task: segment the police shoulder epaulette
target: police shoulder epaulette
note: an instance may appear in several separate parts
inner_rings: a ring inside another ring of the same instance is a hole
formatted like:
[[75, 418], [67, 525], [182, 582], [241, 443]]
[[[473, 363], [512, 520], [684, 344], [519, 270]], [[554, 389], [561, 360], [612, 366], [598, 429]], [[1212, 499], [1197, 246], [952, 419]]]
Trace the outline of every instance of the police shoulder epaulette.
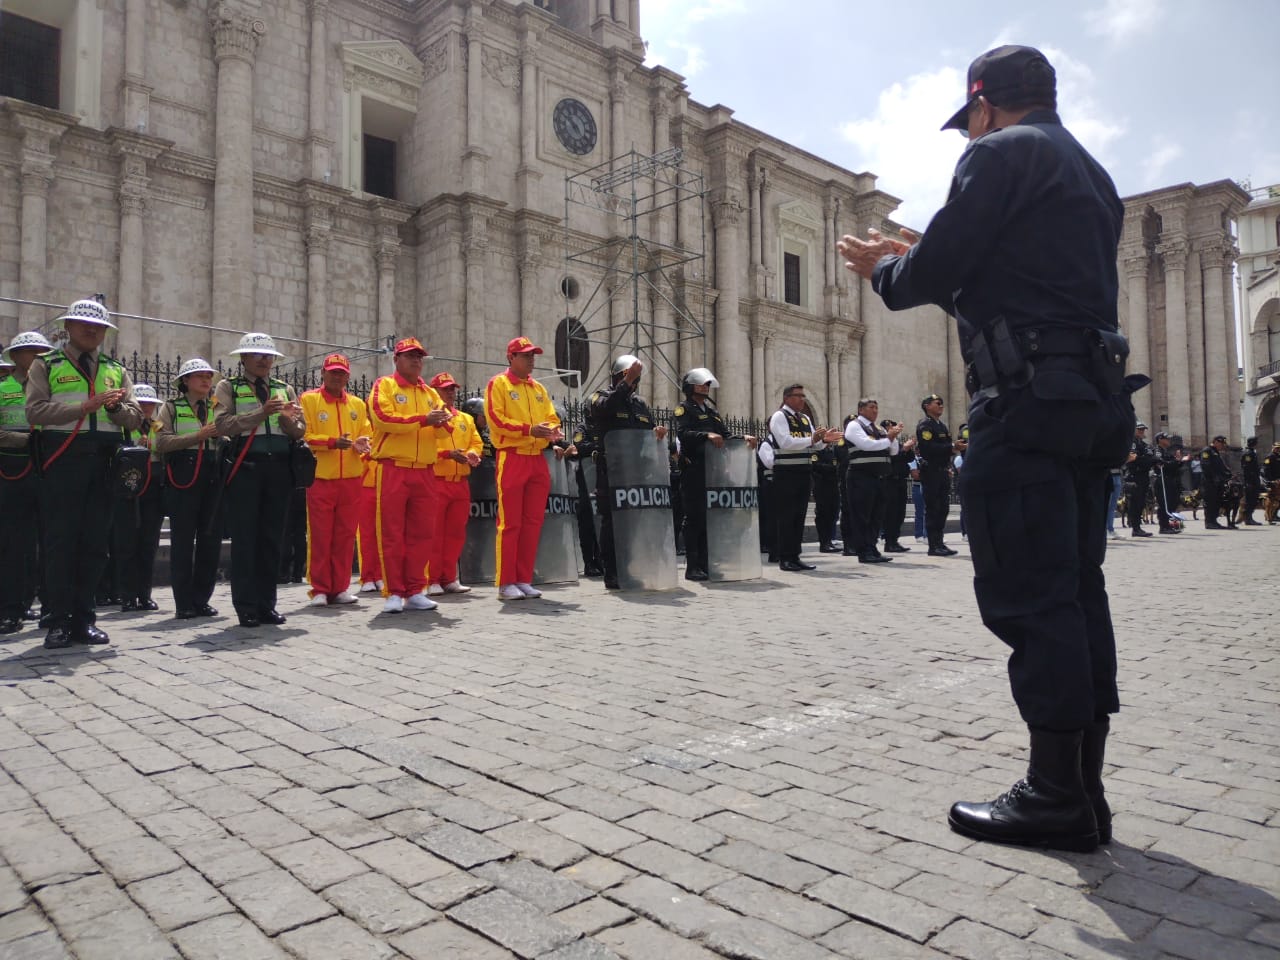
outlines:
[[685, 415], [686, 409], [682, 404], [676, 406], [673, 412], [675, 416], [679, 417]]

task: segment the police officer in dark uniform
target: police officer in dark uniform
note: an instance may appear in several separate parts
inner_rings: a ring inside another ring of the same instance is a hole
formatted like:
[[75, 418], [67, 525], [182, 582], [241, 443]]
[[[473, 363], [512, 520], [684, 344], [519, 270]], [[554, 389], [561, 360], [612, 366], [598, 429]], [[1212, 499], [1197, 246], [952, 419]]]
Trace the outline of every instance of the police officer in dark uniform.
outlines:
[[1231, 474], [1222, 454], [1227, 448], [1227, 438], [1221, 435], [1213, 438], [1210, 445], [1202, 449], [1199, 455], [1206, 529], [1228, 529], [1217, 521], [1221, 511], [1225, 484], [1230, 480]]
[[108, 644], [109, 636], [95, 625], [95, 591], [108, 564], [111, 514], [109, 481], [112, 457], [123, 443], [125, 430], [137, 431], [144, 417], [133, 396], [133, 384], [124, 366], [99, 352], [108, 329], [115, 329], [105, 306], [95, 298], [74, 302], [62, 318], [69, 338], [65, 346], [35, 359], [29, 370], [26, 397], [27, 421], [40, 429], [41, 513], [44, 530], [46, 593], [53, 621], [43, 645], [54, 650], [76, 644]]
[[[884, 512], [883, 521], [884, 553], [908, 553], [911, 548], [900, 544], [901, 527], [905, 520], [906, 505], [910, 484], [910, 465], [915, 456], [913, 438], [908, 438], [890, 458], [890, 474], [883, 479]], [[898, 425], [894, 420], [881, 420], [880, 428], [885, 431]]]
[[1114, 636], [1102, 572], [1109, 469], [1125, 461], [1136, 420], [1129, 395], [1149, 380], [1123, 374], [1128, 346], [1117, 330], [1117, 252], [1125, 209], [1108, 174], [1063, 127], [1056, 111], [1056, 73], [1040, 51], [1024, 46], [1001, 46], [978, 57], [968, 69], [966, 103], [944, 126], [966, 130], [970, 142], [957, 164], [948, 200], [921, 237], [840, 239], [839, 251], [892, 310], [933, 304], [955, 316], [972, 398], [962, 486], [978, 607], [984, 623], [1012, 649], [1008, 670], [1014, 698], [1029, 730], [1030, 761], [1026, 779], [992, 802], [953, 805], [948, 820], [955, 831], [981, 840], [1084, 851], [1110, 839], [1111, 823], [1101, 777], [1109, 715], [1119, 710]]
[[[1268, 487], [1280, 479], [1280, 440], [1273, 444], [1272, 452], [1263, 460], [1262, 473], [1262, 479]], [[1272, 524], [1280, 522], [1280, 513], [1276, 513], [1274, 519], [1270, 521]]]
[[877, 426], [875, 419], [878, 414], [878, 400], [863, 397], [858, 403], [857, 414], [845, 427], [844, 439], [850, 447], [847, 477], [848, 490], [847, 495], [853, 514], [853, 544], [860, 563], [886, 563], [890, 561], [877, 550], [877, 542], [883, 525], [885, 481], [892, 473], [892, 457], [901, 452], [898, 437], [904, 427], [895, 423], [885, 430]]
[[[596, 502], [600, 517], [599, 551], [606, 589], [618, 589], [617, 568], [608, 480], [608, 463], [605, 456], [605, 438], [612, 430], [629, 429], [649, 430], [660, 441], [666, 439], [666, 426], [655, 425], [651, 411], [637, 389], [643, 370], [643, 363], [635, 355], [625, 354], [615, 359], [611, 369], [611, 387], [594, 393], [589, 404], [590, 432], [597, 444], [595, 456], [596, 470]], [[691, 567], [686, 570], [686, 578], [692, 580], [706, 580], [705, 566], [697, 571]]]
[[[604, 571], [600, 564], [599, 551], [591, 493], [585, 475], [584, 464], [594, 462], [593, 457], [599, 447], [589, 422], [585, 422], [572, 434], [572, 442], [575, 480], [578, 491], [576, 520], [578, 526], [580, 547], [584, 565], [584, 577], [601, 577]], [[589, 408], [585, 415], [590, 418]]]
[[812, 469], [815, 524], [819, 540], [820, 552], [827, 553], [837, 552], [842, 548], [833, 542], [840, 505], [840, 497], [838, 487], [838, 465], [836, 457], [836, 444], [831, 444], [816, 453], [812, 461]]
[[707, 579], [708, 552], [706, 535], [705, 450], [708, 444], [716, 448], [722, 448], [729, 432], [709, 395], [711, 390], [720, 384], [707, 368], [694, 368], [685, 373], [680, 383], [686, 400], [675, 408], [676, 428], [682, 456], [682, 496], [684, 503], [684, 537], [686, 553], [686, 579], [698, 581]]
[[1126, 481], [1125, 485], [1127, 517], [1134, 538], [1149, 537], [1153, 535], [1142, 529], [1141, 523], [1150, 490], [1150, 473], [1158, 458], [1154, 450], [1146, 439], [1147, 424], [1139, 421], [1135, 427], [1135, 434], [1131, 444], [1130, 455], [1126, 467]]
[[1170, 435], [1161, 431], [1156, 436], [1155, 488], [1160, 534], [1176, 534], [1181, 532], [1180, 526], [1175, 526], [1172, 514], [1177, 512], [1180, 504], [1181, 492], [1180, 469], [1187, 458], [1178, 456], [1177, 451], [1173, 449]]
[[1244, 488], [1244, 525], [1263, 525], [1252, 517], [1256, 509], [1262, 489], [1261, 470], [1261, 462], [1257, 449], [1257, 436], [1247, 438], [1245, 450], [1241, 458], [1241, 472]]
[[276, 610], [276, 582], [289, 504], [294, 488], [289, 456], [291, 443], [304, 437], [305, 423], [293, 389], [285, 382], [269, 376], [275, 359], [281, 356], [270, 336], [262, 333], [247, 333], [232, 354], [240, 357], [244, 374], [221, 381], [215, 390], [217, 434], [233, 438], [224, 495], [231, 538], [231, 597], [242, 627], [256, 628], [262, 624], [282, 625], [286, 618]]
[[811, 492], [811, 474], [812, 460], [826, 445], [839, 439], [841, 433], [834, 429], [823, 430], [816, 428], [805, 409], [807, 405], [804, 384], [795, 383], [783, 388], [783, 404], [771, 417], [768, 424], [770, 440], [775, 449], [773, 472], [773, 501], [777, 524], [777, 551], [780, 558], [780, 569], [786, 572], [810, 571], [816, 568], [800, 560], [804, 525]]
[[941, 419], [944, 402], [938, 394], [931, 394], [921, 401], [921, 408], [926, 416], [918, 422], [916, 430], [917, 459], [925, 509], [925, 517], [929, 556], [954, 556], [957, 552], [944, 544], [945, 524], [949, 513], [951, 490], [950, 475], [953, 453], [964, 452], [966, 444], [952, 439], [946, 424]]

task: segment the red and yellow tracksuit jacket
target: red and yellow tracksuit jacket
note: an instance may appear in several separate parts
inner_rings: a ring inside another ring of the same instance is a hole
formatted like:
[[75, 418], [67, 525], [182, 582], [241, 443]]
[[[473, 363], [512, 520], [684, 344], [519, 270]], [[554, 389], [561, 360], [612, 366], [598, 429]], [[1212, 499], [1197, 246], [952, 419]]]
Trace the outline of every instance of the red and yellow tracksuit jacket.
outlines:
[[340, 397], [334, 398], [320, 387], [303, 393], [299, 399], [306, 423], [305, 440], [317, 459], [316, 478], [324, 480], [362, 478], [365, 472], [365, 460], [352, 448], [341, 450], [336, 448], [337, 440], [344, 435], [353, 440], [372, 434], [365, 402], [344, 390]]
[[434, 465], [434, 471], [437, 477], [449, 480], [466, 478], [470, 473], [472, 468], [467, 464], [458, 462], [448, 456], [449, 451], [456, 450], [464, 453], [473, 452], [480, 456], [483, 452], [482, 441], [474, 420], [470, 415], [456, 410], [454, 416], [448, 425], [451, 429], [447, 430], [443, 427], [436, 427], [437, 460]]
[[491, 442], [495, 450], [508, 450], [519, 454], [536, 455], [549, 446], [550, 440], [529, 435], [531, 427], [544, 422], [559, 428], [561, 422], [547, 391], [538, 381], [531, 377], [521, 381], [509, 370], [490, 379], [486, 393], [485, 412], [489, 427]]
[[436, 428], [425, 427], [421, 418], [444, 405], [437, 392], [420, 379], [413, 383], [394, 373], [378, 379], [371, 390], [368, 407], [373, 436], [372, 459], [379, 461], [390, 461], [401, 467], [424, 468], [432, 466], [436, 461], [436, 436], [438, 430], [451, 431], [452, 423]]

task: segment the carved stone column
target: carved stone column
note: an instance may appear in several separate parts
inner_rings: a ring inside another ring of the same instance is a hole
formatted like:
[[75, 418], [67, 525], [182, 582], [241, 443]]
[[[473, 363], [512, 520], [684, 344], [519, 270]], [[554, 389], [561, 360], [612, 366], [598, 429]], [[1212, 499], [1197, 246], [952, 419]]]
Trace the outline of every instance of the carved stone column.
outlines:
[[[653, 145], [655, 154], [661, 154], [670, 148], [670, 106], [665, 88], [658, 85], [651, 100], [651, 110], [653, 121]], [[655, 213], [656, 222], [652, 225], [653, 235], [658, 243], [665, 247], [671, 244], [674, 232], [672, 220], [673, 210], [668, 205]], [[656, 170], [653, 185], [655, 197], [664, 196], [667, 203], [672, 198], [667, 194], [659, 193], [670, 189], [663, 181], [671, 177], [672, 170]]]
[[465, 358], [469, 361], [464, 372], [465, 381], [468, 385], [486, 382], [489, 375], [486, 368], [474, 362], [485, 358], [485, 342], [484, 338], [485, 320], [484, 306], [486, 301], [485, 278], [485, 262], [488, 251], [487, 219], [473, 212], [469, 217], [463, 244], [466, 284], [465, 313], [464, 325], [465, 335]]
[[[19, 297], [30, 300], [45, 300], [48, 294], [46, 277], [48, 256], [48, 194], [55, 177], [54, 156], [60, 138], [75, 123], [75, 119], [54, 111], [10, 99], [5, 104], [20, 137], [19, 169], [21, 204], [19, 269]], [[19, 306], [19, 329], [30, 329], [40, 324], [47, 314], [41, 307]]]
[[761, 253], [760, 262], [767, 279], [775, 276], [774, 267], [775, 259], [773, 245], [773, 226], [768, 204], [769, 190], [769, 177], [767, 168], [761, 167], [760, 172], [760, 198], [759, 205], [761, 220]]
[[[1128, 293], [1128, 315], [1124, 329], [1130, 348], [1128, 372], [1151, 375], [1151, 361], [1149, 344], [1148, 287], [1149, 256], [1143, 251], [1125, 258], [1123, 262], [1125, 280]], [[1152, 419], [1152, 388], [1148, 387], [1132, 396], [1138, 419], [1149, 424]]]
[[[145, 205], [149, 192], [149, 164], [173, 144], [168, 141], [159, 141], [128, 130], [112, 130], [109, 135], [110, 142], [120, 161], [118, 189], [119, 215], [118, 284], [114, 308], [122, 313], [139, 314], [143, 312], [143, 274], [146, 245], [144, 226]], [[128, 321], [120, 325], [115, 344], [118, 355], [124, 356], [143, 351], [142, 328], [138, 321]]]
[[1222, 276], [1222, 295], [1225, 316], [1224, 320], [1227, 348], [1228, 423], [1223, 427], [1232, 445], [1240, 447], [1242, 440], [1240, 418], [1242, 385], [1237, 373], [1237, 334], [1234, 316], [1234, 292], [1233, 267], [1239, 256], [1239, 249], [1234, 242], [1228, 239], [1225, 247]]
[[765, 419], [768, 402], [765, 365], [767, 352], [770, 342], [776, 335], [776, 328], [770, 321], [758, 318], [751, 332], [751, 416], [757, 419]]
[[331, 338], [327, 312], [328, 290], [328, 255], [332, 230], [332, 209], [330, 205], [317, 199], [311, 199], [306, 208], [305, 217], [305, 243], [307, 255], [307, 306], [305, 339], [317, 342], [329, 342]]
[[533, 31], [526, 31], [521, 38], [520, 65], [521, 74], [520, 97], [520, 162], [516, 172], [520, 206], [528, 208], [536, 205], [536, 185], [542, 175], [536, 168], [536, 141], [539, 118], [537, 109], [536, 80], [538, 37]]
[[1207, 443], [1212, 432], [1206, 433], [1206, 419], [1205, 318], [1203, 309], [1204, 295], [1200, 250], [1193, 246], [1188, 253], [1185, 277], [1186, 317], [1187, 328], [1186, 347], [1188, 370], [1188, 389], [1190, 416], [1189, 432], [1198, 444]]
[[611, 158], [619, 162], [626, 162], [619, 159], [621, 154], [628, 149], [626, 141], [625, 120], [626, 94], [629, 85], [616, 67], [611, 74], [609, 84], [610, 116], [610, 140]]
[[396, 336], [398, 327], [395, 311], [395, 296], [398, 266], [401, 249], [400, 228], [412, 214], [403, 204], [399, 205], [381, 198], [376, 198], [369, 202], [374, 215], [375, 233], [374, 255], [377, 274], [377, 317], [376, 336], [383, 345]]
[[333, 141], [328, 135], [327, 86], [327, 58], [328, 48], [326, 16], [330, 0], [310, 0], [309, 96], [307, 149], [309, 177], [322, 182], [331, 171], [330, 149]]
[[479, 193], [485, 192], [488, 153], [483, 149], [483, 45], [484, 25], [482, 5], [474, 1], [467, 11], [464, 34], [466, 73], [466, 145], [463, 157], [463, 169], [464, 187], [468, 192]]
[[1224, 298], [1223, 274], [1225, 250], [1221, 243], [1205, 246], [1200, 253], [1203, 268], [1206, 419], [1206, 430], [1209, 437], [1226, 430], [1230, 420], [1235, 419], [1236, 409], [1229, 408], [1230, 398], [1228, 380], [1235, 380], [1236, 362], [1234, 353], [1228, 354], [1227, 349], [1230, 339], [1229, 329], [1234, 327], [1234, 316], [1229, 314]]
[[843, 399], [841, 393], [840, 372], [844, 354], [844, 341], [836, 336], [829, 336], [826, 345], [827, 375], [826, 406], [825, 424], [829, 426], [838, 424], [843, 416]]
[[822, 260], [823, 268], [823, 311], [825, 316], [835, 316], [837, 311], [837, 294], [834, 258], [835, 235], [835, 221], [838, 202], [833, 196], [827, 195], [823, 202], [823, 243]]
[[[534, 296], [539, 268], [542, 264], [541, 243], [539, 236], [535, 232], [527, 231], [521, 237], [520, 251], [517, 265], [519, 284], [517, 325], [518, 331], [525, 331], [526, 318], [533, 318], [536, 314]], [[533, 331], [529, 330], [529, 335], [533, 336]]]
[[716, 362], [722, 372], [719, 405], [728, 416], [743, 416], [750, 408], [751, 386], [733, 372], [746, 370], [746, 344], [739, 314], [740, 290], [739, 276], [741, 267], [740, 245], [741, 203], [738, 193], [731, 188], [720, 188], [714, 202], [716, 257], [716, 282], [719, 292], [716, 311]]
[[253, 169], [252, 164], [253, 70], [258, 45], [266, 29], [265, 22], [244, 16], [229, 3], [219, 4], [210, 18], [217, 71], [212, 271], [212, 326], [249, 330], [255, 326], [253, 257], [254, 233]]
[[1157, 246], [1157, 252], [1163, 259], [1165, 276], [1166, 380], [1166, 389], [1169, 432], [1190, 432], [1191, 423], [1187, 345], [1186, 290], [1185, 277], [1187, 254], [1186, 238], [1175, 236], [1161, 239]]
[[[750, 263], [753, 274], [759, 274], [759, 268], [762, 264], [762, 247], [761, 228], [762, 220], [760, 207], [762, 178], [761, 170], [753, 165], [749, 173], [749, 197], [750, 219], [749, 227], [750, 231]], [[758, 288], [755, 296], [763, 296]]]
[[136, 132], [145, 132], [149, 121], [149, 100], [152, 88], [145, 83], [145, 50], [147, 31], [146, 17], [148, 0], [126, 0], [125, 17], [125, 66], [123, 83], [124, 105], [124, 128]]

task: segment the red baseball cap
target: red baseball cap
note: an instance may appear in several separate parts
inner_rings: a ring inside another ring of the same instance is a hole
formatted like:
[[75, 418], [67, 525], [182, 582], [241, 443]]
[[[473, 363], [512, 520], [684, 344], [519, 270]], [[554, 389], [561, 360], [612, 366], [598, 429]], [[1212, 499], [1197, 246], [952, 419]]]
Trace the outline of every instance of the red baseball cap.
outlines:
[[457, 387], [458, 383], [452, 377], [450, 373], [446, 372], [440, 372], [433, 377], [429, 382], [429, 386], [438, 390], [453, 387]]
[[507, 348], [507, 355], [528, 353], [541, 354], [545, 351], [535, 345], [527, 337], [519, 336], [509, 341]]
[[324, 371], [339, 370], [350, 372], [350, 365], [347, 357], [340, 353], [334, 353], [325, 357], [322, 367]]
[[413, 352], [419, 352], [425, 357], [429, 356], [428, 352], [418, 339], [414, 337], [409, 337], [401, 339], [397, 342], [394, 348], [394, 354], [397, 355]]

